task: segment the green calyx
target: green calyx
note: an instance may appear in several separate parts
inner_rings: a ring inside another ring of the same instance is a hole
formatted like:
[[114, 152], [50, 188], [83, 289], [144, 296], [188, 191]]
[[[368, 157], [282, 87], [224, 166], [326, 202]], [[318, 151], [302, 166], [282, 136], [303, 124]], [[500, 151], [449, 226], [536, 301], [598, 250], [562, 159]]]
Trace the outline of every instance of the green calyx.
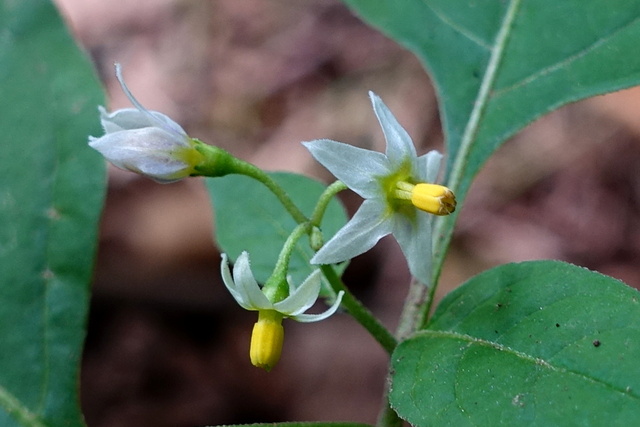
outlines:
[[191, 139], [194, 144], [194, 148], [201, 156], [199, 163], [193, 167], [194, 172], [192, 176], [218, 177], [233, 173], [237, 173], [238, 168], [237, 164], [239, 160], [225, 150], [218, 147], [209, 145], [197, 139]]

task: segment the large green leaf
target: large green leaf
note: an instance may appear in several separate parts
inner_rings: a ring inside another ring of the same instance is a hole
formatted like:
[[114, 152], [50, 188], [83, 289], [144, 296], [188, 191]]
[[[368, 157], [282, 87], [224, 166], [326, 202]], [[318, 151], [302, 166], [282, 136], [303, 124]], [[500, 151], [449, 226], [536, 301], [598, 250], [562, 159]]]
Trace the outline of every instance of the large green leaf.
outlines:
[[[273, 194], [263, 185], [257, 181], [242, 175], [230, 175], [225, 177], [206, 179], [215, 212], [216, 236], [219, 247], [234, 261], [243, 250], [249, 252], [252, 270], [257, 280], [264, 283], [272, 273], [280, 252], [286, 240], [297, 224]], [[284, 188], [292, 199], [307, 216], [311, 215], [320, 195], [326, 187], [321, 183], [301, 175], [280, 172], [271, 174], [272, 178]], [[300, 284], [312, 271], [309, 261], [314, 254], [306, 237], [298, 243], [291, 257], [289, 273], [295, 284]], [[324, 236], [333, 236], [346, 222], [346, 214], [340, 202], [334, 199], [329, 204], [321, 225]]]
[[89, 62], [75, 45], [53, 5], [45, 0], [0, 1], [0, 128], [3, 134], [0, 153], [0, 426], [83, 426], [78, 399], [78, 377], [88, 303], [90, 278], [96, 244], [97, 225], [102, 205], [105, 182], [103, 160], [87, 146], [87, 135], [100, 133], [96, 106], [103, 101], [102, 91]]
[[477, 276], [448, 295], [439, 306], [428, 328], [399, 345], [393, 355], [392, 404], [403, 417], [417, 426], [440, 425], [467, 426], [525, 425], [529, 426], [618, 425], [635, 425], [640, 417], [640, 293], [618, 281], [572, 265], [551, 260], [503, 265]]
[[224, 425], [218, 427], [287, 427], [371, 427], [370, 425], [361, 423], [345, 422], [283, 422], [281, 423], [257, 423], [253, 424], [231, 425]]
[[[640, 2], [623, 0], [511, 0], [507, 1], [445, 0], [343, 0], [365, 19], [414, 52], [428, 68], [437, 90], [448, 152], [447, 183], [455, 191], [459, 201], [463, 200], [472, 179], [485, 161], [504, 141], [536, 118], [566, 103], [591, 96], [640, 84], [640, 57], [637, 53], [637, 44], [640, 39]], [[447, 218], [442, 233], [449, 238], [455, 215]]]

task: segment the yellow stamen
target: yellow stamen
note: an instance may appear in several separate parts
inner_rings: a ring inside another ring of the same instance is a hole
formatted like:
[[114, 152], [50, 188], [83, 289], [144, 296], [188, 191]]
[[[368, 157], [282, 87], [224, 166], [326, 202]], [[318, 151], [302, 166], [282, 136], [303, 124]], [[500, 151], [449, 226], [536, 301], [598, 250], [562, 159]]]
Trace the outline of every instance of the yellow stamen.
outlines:
[[396, 184], [395, 197], [402, 200], [410, 200], [413, 205], [419, 209], [435, 215], [447, 215], [455, 211], [456, 202], [454, 193], [447, 187], [435, 184], [420, 183], [416, 185], [401, 181]]
[[283, 318], [281, 314], [274, 310], [260, 310], [258, 321], [254, 326], [251, 339], [250, 354], [250, 358], [253, 365], [264, 369], [268, 372], [276, 365], [280, 358], [283, 344], [284, 334], [284, 330], [281, 323]]
[[437, 215], [448, 215], [455, 211], [456, 202], [454, 193], [448, 188], [444, 186], [434, 184], [420, 183], [415, 186], [412, 192], [411, 201], [413, 205], [422, 210]]

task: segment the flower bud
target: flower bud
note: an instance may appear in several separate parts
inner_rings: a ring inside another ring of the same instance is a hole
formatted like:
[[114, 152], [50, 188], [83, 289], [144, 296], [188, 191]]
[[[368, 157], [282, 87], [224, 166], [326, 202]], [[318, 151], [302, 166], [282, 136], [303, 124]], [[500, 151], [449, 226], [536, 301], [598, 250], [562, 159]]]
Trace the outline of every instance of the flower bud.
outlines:
[[101, 123], [106, 134], [99, 138], [89, 137], [89, 145], [98, 151], [109, 161], [118, 167], [144, 175], [159, 182], [168, 183], [195, 174], [195, 167], [202, 163], [204, 156], [196, 147], [197, 143], [188, 136], [181, 126], [164, 114], [144, 108], [130, 92], [123, 79], [120, 66], [116, 63], [116, 76], [123, 90], [135, 108], [120, 109], [108, 114], [104, 107], [99, 107]]

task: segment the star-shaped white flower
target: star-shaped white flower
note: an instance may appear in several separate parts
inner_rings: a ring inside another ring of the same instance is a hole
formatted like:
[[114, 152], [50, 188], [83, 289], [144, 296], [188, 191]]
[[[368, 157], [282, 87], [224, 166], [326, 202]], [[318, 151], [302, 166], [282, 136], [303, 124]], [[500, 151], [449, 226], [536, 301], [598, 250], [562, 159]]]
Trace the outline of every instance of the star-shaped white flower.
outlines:
[[228, 290], [241, 307], [253, 311], [258, 311], [258, 320], [254, 326], [252, 333], [250, 349], [250, 358], [253, 365], [269, 371], [276, 365], [280, 358], [284, 339], [284, 330], [282, 326], [282, 320], [287, 317], [300, 322], [315, 322], [325, 319], [333, 314], [340, 305], [344, 292], [339, 292], [333, 305], [323, 313], [317, 314], [304, 314], [318, 299], [321, 283], [321, 271], [317, 269], [296, 289], [288, 279], [289, 295], [282, 300], [274, 303], [270, 300], [257, 283], [251, 271], [248, 253], [244, 251], [238, 258], [234, 267], [233, 278], [230, 271], [226, 254], [222, 254], [221, 269], [223, 281]]
[[330, 264], [345, 261], [369, 250], [383, 237], [392, 233], [398, 242], [407, 260], [412, 275], [425, 284], [429, 284], [432, 255], [432, 239], [431, 235], [432, 215], [447, 215], [455, 210], [455, 197], [448, 188], [434, 184], [438, 176], [442, 155], [435, 150], [418, 157], [412, 140], [380, 98], [370, 91], [371, 102], [385, 136], [387, 146], [384, 154], [325, 139], [303, 143], [317, 160], [350, 188], [365, 199], [353, 218], [322, 247], [310, 261], [314, 264]]
[[332, 306], [324, 312], [319, 314], [303, 314], [317, 301], [321, 287], [321, 271], [317, 269], [297, 288], [289, 281], [290, 294], [284, 300], [274, 303], [269, 300], [256, 281], [250, 268], [249, 254], [244, 251], [238, 258], [235, 264], [232, 278], [226, 254], [222, 254], [221, 270], [223, 281], [228, 290], [241, 307], [247, 310], [256, 311], [272, 310], [278, 312], [284, 317], [291, 318], [299, 322], [315, 322], [325, 319], [333, 314], [338, 309], [344, 292], [340, 292]]
[[195, 148], [197, 142], [191, 139], [181, 126], [164, 114], [144, 108], [130, 92], [123, 79], [120, 64], [116, 64], [116, 76], [125, 94], [136, 108], [127, 108], [108, 113], [103, 107], [99, 107], [101, 123], [106, 134], [99, 138], [89, 136], [89, 145], [101, 153], [108, 161], [121, 168], [145, 175], [159, 182], [166, 183], [176, 181], [195, 173], [195, 166], [202, 161], [203, 156]]

